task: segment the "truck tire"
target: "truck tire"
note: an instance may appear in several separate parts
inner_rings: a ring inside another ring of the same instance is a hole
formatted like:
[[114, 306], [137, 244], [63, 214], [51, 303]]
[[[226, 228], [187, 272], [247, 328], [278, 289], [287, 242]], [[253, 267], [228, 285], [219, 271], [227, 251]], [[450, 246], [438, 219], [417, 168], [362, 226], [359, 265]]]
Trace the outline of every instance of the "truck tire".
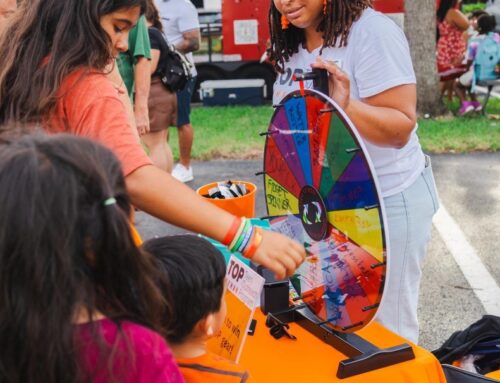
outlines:
[[203, 81], [212, 80], [218, 80], [226, 78], [225, 72], [215, 67], [206, 64], [202, 65], [196, 67], [197, 71], [197, 77], [194, 91], [192, 97], [192, 102], [201, 102], [199, 93], [200, 85]]

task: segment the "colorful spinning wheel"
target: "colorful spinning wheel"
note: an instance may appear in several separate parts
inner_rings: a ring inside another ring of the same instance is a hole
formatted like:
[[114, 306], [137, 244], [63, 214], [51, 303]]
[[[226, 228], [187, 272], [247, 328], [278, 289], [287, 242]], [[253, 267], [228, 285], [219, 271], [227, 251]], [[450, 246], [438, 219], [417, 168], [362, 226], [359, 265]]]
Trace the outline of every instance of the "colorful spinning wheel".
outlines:
[[359, 330], [373, 318], [381, 301], [386, 273], [386, 237], [383, 204], [371, 164], [359, 135], [346, 115], [331, 99], [316, 91], [307, 90], [302, 94], [298, 91], [288, 95], [276, 109], [269, 126], [265, 148], [264, 179], [267, 208], [271, 230], [282, 233], [304, 244], [308, 254], [306, 260], [290, 280], [302, 299], [321, 322], [337, 331], [348, 332]]

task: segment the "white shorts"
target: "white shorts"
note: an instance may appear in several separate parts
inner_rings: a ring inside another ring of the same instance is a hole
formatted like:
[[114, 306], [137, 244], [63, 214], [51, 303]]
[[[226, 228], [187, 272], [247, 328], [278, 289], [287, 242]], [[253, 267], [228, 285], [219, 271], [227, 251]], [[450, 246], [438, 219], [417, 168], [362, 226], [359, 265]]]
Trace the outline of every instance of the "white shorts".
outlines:
[[470, 87], [472, 85], [473, 73], [473, 69], [471, 69], [459, 77], [459, 82], [462, 86], [466, 87]]

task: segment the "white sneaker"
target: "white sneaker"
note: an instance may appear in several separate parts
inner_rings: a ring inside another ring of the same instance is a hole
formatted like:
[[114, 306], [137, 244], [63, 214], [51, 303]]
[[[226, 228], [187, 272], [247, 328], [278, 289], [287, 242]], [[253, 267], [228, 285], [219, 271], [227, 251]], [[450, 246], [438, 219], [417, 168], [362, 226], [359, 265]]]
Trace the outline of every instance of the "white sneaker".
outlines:
[[178, 180], [185, 183], [186, 182], [192, 181], [194, 179], [192, 167], [191, 166], [187, 168], [181, 164], [179, 163], [174, 166], [174, 167], [172, 171], [172, 176]]

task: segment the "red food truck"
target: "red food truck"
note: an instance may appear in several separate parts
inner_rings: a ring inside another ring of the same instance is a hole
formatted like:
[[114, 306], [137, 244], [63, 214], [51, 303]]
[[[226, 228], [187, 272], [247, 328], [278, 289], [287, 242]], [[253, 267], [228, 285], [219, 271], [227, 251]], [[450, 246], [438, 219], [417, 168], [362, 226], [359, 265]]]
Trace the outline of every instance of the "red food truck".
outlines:
[[[221, 0], [193, 0], [194, 5], [198, 7], [202, 39], [201, 50], [195, 53], [195, 60], [198, 73], [196, 89], [198, 89], [200, 83], [207, 80], [260, 78], [265, 80], [268, 98], [272, 93], [272, 87], [275, 77], [274, 71], [270, 64], [262, 60], [269, 37], [268, 26], [268, 18], [269, 0]], [[397, 20], [402, 20], [404, 0], [374, 0], [374, 8], [391, 16]], [[196, 90], [193, 98], [198, 99], [198, 94]]]

